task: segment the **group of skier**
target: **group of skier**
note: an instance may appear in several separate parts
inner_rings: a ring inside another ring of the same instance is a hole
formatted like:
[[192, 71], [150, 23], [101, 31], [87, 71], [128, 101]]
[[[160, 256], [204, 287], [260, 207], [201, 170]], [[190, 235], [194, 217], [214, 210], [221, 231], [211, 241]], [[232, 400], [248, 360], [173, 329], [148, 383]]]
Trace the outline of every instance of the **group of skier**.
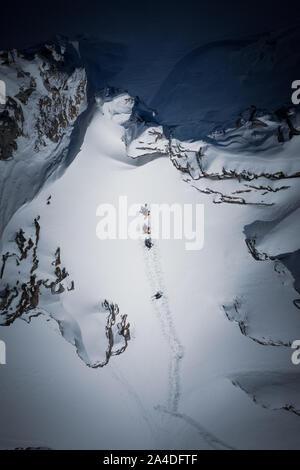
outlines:
[[[150, 235], [151, 234], [151, 230], [150, 221], [149, 219], [151, 214], [150, 210], [147, 205], [147, 203], [145, 203], [145, 205], [141, 207], [140, 214], [141, 212], [144, 216], [144, 217], [148, 219], [148, 223], [143, 225], [143, 231], [146, 235]], [[152, 237], [146, 237], [145, 240], [145, 246], [149, 249], [151, 249], [153, 245], [151, 238]]]
[[[146, 202], [141, 208], [140, 213], [146, 218], [148, 223], [145, 223], [143, 227], [143, 232], [147, 235], [151, 235], [150, 214], [151, 216], [150, 208], [149, 210], [148, 206]], [[147, 236], [144, 242], [147, 249], [149, 250], [153, 247], [153, 243], [151, 237], [152, 236]], [[152, 297], [153, 300], [157, 300], [161, 298], [164, 294], [160, 291], [157, 291]]]

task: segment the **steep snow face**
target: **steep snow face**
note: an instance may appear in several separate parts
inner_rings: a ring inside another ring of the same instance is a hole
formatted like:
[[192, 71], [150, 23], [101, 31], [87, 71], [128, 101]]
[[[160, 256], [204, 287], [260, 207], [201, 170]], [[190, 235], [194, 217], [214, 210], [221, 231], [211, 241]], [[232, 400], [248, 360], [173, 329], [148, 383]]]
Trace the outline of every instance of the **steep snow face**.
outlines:
[[[44, 188], [32, 201], [18, 210], [4, 231], [1, 290], [3, 323], [12, 327], [2, 329], [2, 337], [19, 345], [14, 359], [20, 368], [22, 363], [35, 385], [35, 369], [39, 370], [39, 394], [36, 403], [56, 420], [55, 433], [44, 425], [44, 416], [37, 415], [34, 423], [27, 418], [27, 407], [20, 417], [13, 415], [18, 428], [5, 436], [4, 443], [12, 435], [19, 444], [38, 434], [31, 442], [54, 448], [75, 448], [121, 447], [162, 448], [297, 448], [300, 422], [292, 404], [297, 383], [292, 376], [293, 368], [290, 345], [300, 327], [298, 311], [292, 301], [295, 295], [292, 277], [279, 261], [268, 257], [263, 261], [256, 261], [257, 251], [253, 234], [248, 228], [256, 220], [273, 220], [278, 212], [284, 214], [298, 202], [297, 178], [288, 178], [296, 136], [284, 143], [270, 139], [279, 152], [276, 171], [280, 168], [279, 180], [263, 175], [268, 167], [268, 157], [254, 153], [255, 163], [241, 149], [238, 173], [223, 170], [215, 177], [201, 168], [201, 154], [213, 155], [215, 166], [225, 155], [218, 151], [218, 141], [188, 143], [166, 136], [158, 123], [136, 119], [135, 101], [129, 94], [107, 90], [96, 97], [96, 108], [81, 151], [61, 178]], [[98, 205], [105, 202], [118, 206], [119, 195], [127, 195], [129, 204], [134, 203], [200, 203], [205, 205], [205, 241], [203, 249], [192, 253], [185, 250], [184, 240], [157, 240], [151, 249], [146, 248], [142, 240], [99, 240], [96, 235]], [[13, 394], [5, 393], [2, 398], [2, 417], [20, 398], [18, 391], [29, 393], [21, 378], [10, 374], [8, 369], [5, 376], [7, 390], [16, 390]], [[270, 381], [269, 396], [259, 401], [271, 405], [259, 407], [244, 394], [267, 388], [259, 379], [268, 370]], [[290, 386], [285, 387], [287, 406], [274, 395], [288, 376]], [[249, 138], [251, 153], [252, 121], [247, 121], [238, 130]], [[25, 343], [29, 335], [35, 345], [37, 360], [32, 358]], [[68, 392], [63, 401], [64, 413], [57, 409], [57, 395], [67, 388]], [[66, 432], [65, 422], [72, 422], [76, 433], [57, 432], [57, 422]], [[227, 154], [229, 168], [234, 168], [238, 153]], [[49, 353], [38, 354], [40, 346], [33, 339], [37, 336]], [[234, 150], [235, 129], [227, 134]], [[252, 192], [236, 193], [253, 189], [253, 205], [248, 199]], [[195, 173], [187, 164], [193, 157]], [[159, 290], [164, 294], [159, 300], [153, 297]], [[255, 169], [260, 176], [249, 176]], [[42, 373], [47, 363], [47, 377]], [[49, 390], [48, 381], [56, 385]], [[64, 373], [56, 370], [57, 362]]]
[[[300, 176], [299, 145], [299, 113], [294, 109], [282, 108], [276, 113], [260, 112], [254, 107], [244, 110], [235, 127], [211, 134], [210, 138], [201, 141], [183, 142], [173, 137], [171, 132], [167, 137], [164, 127], [158, 123], [149, 121], [141, 121], [140, 116], [145, 114], [143, 110], [139, 111], [139, 102], [136, 102], [135, 111], [126, 125], [125, 139], [128, 154], [135, 162], [148, 156], [167, 156], [182, 174], [182, 180], [200, 194], [210, 199], [210, 204], [225, 204], [251, 206], [252, 211], [245, 211], [236, 227], [240, 234], [245, 233], [245, 247], [254, 260], [263, 260], [267, 262], [262, 266], [255, 265], [249, 258], [249, 265], [245, 270], [245, 280], [233, 275], [232, 281], [236, 286], [232, 300], [224, 299], [223, 309], [228, 320], [238, 323], [241, 333], [263, 344], [282, 345], [291, 346], [296, 331], [299, 329], [298, 312], [295, 303], [296, 293], [293, 285], [295, 269], [290, 273], [283, 264], [281, 253], [290, 253], [299, 249], [298, 228], [299, 197], [298, 180]], [[266, 303], [260, 298], [262, 304], [258, 304], [253, 292], [259, 292], [263, 278]], [[284, 287], [273, 293], [274, 272]], [[236, 210], [226, 210], [233, 224]], [[287, 311], [289, 315], [289, 322], [284, 321]], [[241, 222], [244, 216], [245, 228]], [[227, 288], [227, 296], [230, 290], [229, 284]], [[237, 251], [233, 246], [230, 252]], [[242, 287], [244, 281], [247, 287]]]
[[[54, 124], [43, 118], [45, 112], [36, 96], [37, 117], [29, 126], [33, 138], [18, 136], [11, 156], [0, 164], [12, 166], [12, 176], [7, 172], [6, 192], [14, 175], [20, 181], [33, 181], [33, 188], [26, 183], [9, 213], [20, 207], [4, 229], [0, 277], [1, 323], [12, 327], [1, 329], [1, 338], [18, 345], [14, 350], [13, 367], [4, 370], [6, 389], [1, 399], [0, 418], [12, 423], [2, 443], [12, 437], [21, 444], [29, 438], [33, 444], [57, 448], [299, 448], [299, 404], [295, 398], [299, 385], [291, 359], [291, 345], [300, 330], [298, 287], [299, 239], [298, 235], [299, 189], [299, 113], [285, 104], [285, 97], [272, 88], [262, 111], [261, 90], [254, 94], [258, 102], [250, 103], [252, 95], [242, 94], [251, 87], [248, 79], [258, 67], [259, 76], [268, 79], [279, 58], [288, 72], [293, 65], [289, 46], [296, 33], [289, 32], [268, 43], [264, 39], [210, 46], [200, 53], [208, 78], [215, 77], [215, 60], [224, 65], [229, 52], [232, 80], [239, 93], [232, 105], [220, 114], [209, 99], [215, 96], [209, 85], [197, 96], [194, 74], [187, 71], [181, 82], [196, 93], [194, 101], [179, 90], [181, 109], [186, 98], [186, 107], [180, 115], [177, 107], [168, 122], [139, 99], [110, 87], [96, 94], [92, 117], [80, 152], [71, 164], [67, 148], [73, 145], [71, 131], [77, 121], [67, 116], [67, 126], [62, 125], [65, 114], [58, 102], [50, 112], [56, 116]], [[127, 195], [128, 204], [136, 203], [141, 232], [144, 220], [139, 207], [156, 203], [203, 204], [205, 216], [204, 248], [193, 252], [186, 251], [184, 240], [157, 240], [149, 250], [142, 240], [99, 240], [96, 235], [98, 204], [108, 203], [118, 207], [119, 195]], [[83, 71], [62, 63], [65, 51], [46, 47], [49, 64], [57, 64], [55, 72], [35, 53], [26, 59], [17, 54], [16, 59], [40, 64], [40, 87], [25, 93], [29, 100], [40, 88], [55, 101], [59, 96], [68, 110], [70, 88], [76, 94]], [[20, 416], [14, 413], [14, 404], [31, 397], [32, 389], [38, 391]], [[86, 106], [86, 92], [73, 103], [79, 114]], [[44, 183], [54, 169], [64, 169], [68, 166], [61, 178]], [[158, 100], [168, 109], [164, 97], [174, 90], [172, 79]], [[33, 177], [30, 173], [32, 155], [38, 156]], [[194, 141], [181, 139], [188, 127]], [[45, 426], [45, 415], [35, 411], [46, 408], [49, 426]], [[65, 90], [61, 72], [71, 82]], [[84, 51], [74, 44], [76, 57]], [[92, 81], [96, 81], [97, 73], [91, 66]], [[10, 137], [20, 132], [12, 126]], [[200, 119], [199, 110], [204, 113], [204, 127]], [[35, 185], [42, 174], [41, 187]], [[18, 198], [28, 202], [21, 207]], [[72, 434], [66, 423], [72, 423]], [[242, 69], [249, 74], [241, 77]], [[36, 421], [29, 419], [34, 412]]]
[[[63, 232], [67, 227], [74, 228], [79, 215], [80, 204], [73, 199], [85, 172], [96, 172], [95, 176], [100, 173], [105, 165], [102, 160], [96, 161], [86, 170], [87, 158], [82, 157], [77, 159], [73, 169], [57, 182], [42, 190], [40, 194], [28, 208], [21, 209], [7, 226], [4, 237], [4, 254], [1, 275], [3, 280], [2, 301], [2, 324], [9, 325], [17, 318], [21, 317], [30, 322], [31, 318], [44, 312], [49, 312], [57, 322], [64, 337], [75, 346], [80, 357], [90, 367], [103, 367], [108, 363], [112, 355], [118, 355], [126, 349], [129, 338], [129, 326], [124, 315], [120, 314], [118, 306], [103, 299], [95, 299], [93, 307], [88, 307], [96, 310], [92, 315], [87, 316], [87, 306], [76, 309], [78, 317], [75, 312], [75, 305], [64, 308], [64, 298], [68, 299], [69, 293], [83, 283], [75, 278], [69, 279], [69, 273], [63, 263], [64, 254], [60, 244], [48, 246], [50, 241], [49, 234], [55, 230], [52, 243], [58, 243], [58, 233], [55, 229], [60, 214], [68, 218], [69, 224], [62, 227]], [[112, 149], [113, 130], [119, 133], [120, 123], [129, 118], [132, 106], [132, 98], [124, 93], [113, 100], [97, 99], [98, 113], [98, 124], [101, 130], [101, 124], [106, 125], [109, 132], [109, 145], [106, 149]], [[97, 200], [93, 191], [81, 199], [81, 208], [84, 213], [86, 204], [95, 209]], [[76, 211], [70, 207], [66, 210], [65, 198], [76, 205]], [[82, 235], [83, 243], [88, 243], [85, 229]], [[101, 193], [98, 197], [99, 203], [103, 197]], [[82, 273], [86, 278], [86, 267]], [[95, 140], [92, 133], [92, 147]], [[35, 210], [38, 214], [31, 218]], [[83, 197], [84, 191], [78, 194]], [[105, 149], [104, 142], [101, 147]], [[106, 134], [102, 131], [102, 137]], [[95, 143], [99, 142], [98, 137]]]
[[0, 62], [1, 66], [0, 79], [5, 82], [7, 95], [5, 106], [1, 106], [0, 113], [0, 170], [1, 199], [6, 202], [1, 204], [0, 215], [0, 234], [5, 226], [14, 212], [27, 201], [33, 198], [49, 177], [66, 166], [66, 162], [71, 159], [72, 150], [71, 139], [77, 119], [87, 107], [86, 84], [86, 74], [84, 69], [71, 64], [66, 57], [66, 45], [50, 44], [39, 48], [33, 52], [13, 51], [0, 53]]

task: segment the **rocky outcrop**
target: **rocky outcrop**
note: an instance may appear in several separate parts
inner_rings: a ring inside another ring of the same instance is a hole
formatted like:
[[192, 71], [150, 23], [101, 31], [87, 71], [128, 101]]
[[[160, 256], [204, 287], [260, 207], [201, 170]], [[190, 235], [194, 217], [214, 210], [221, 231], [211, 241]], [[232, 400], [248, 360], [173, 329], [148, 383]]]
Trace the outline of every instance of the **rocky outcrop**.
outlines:
[[[123, 353], [127, 349], [128, 343], [130, 339], [130, 324], [127, 320], [127, 315], [120, 315], [119, 306], [116, 304], [112, 303], [105, 299], [102, 305], [108, 313], [105, 330], [106, 334], [107, 342], [107, 347], [104, 361], [99, 361], [88, 365], [93, 368], [102, 368], [108, 364], [112, 356], [117, 356]], [[122, 344], [118, 345], [121, 339]]]
[[[65, 267], [61, 267], [60, 248], [58, 247], [54, 256], [54, 261], [51, 263], [54, 267], [51, 274], [49, 266], [50, 277], [46, 278], [43, 272], [39, 272], [38, 268], [39, 264], [38, 250], [40, 229], [39, 217], [35, 217], [31, 232], [28, 236], [22, 228], [15, 234], [14, 243], [15, 250], [6, 252], [2, 256], [1, 277], [0, 275], [2, 289], [0, 293], [0, 325], [4, 325], [8, 326], [14, 322], [16, 318], [22, 317], [25, 321], [30, 322], [32, 317], [40, 315], [39, 307], [40, 296], [48, 290], [53, 294], [60, 294], [66, 290], [65, 286], [65, 280], [69, 275]], [[71, 285], [67, 290], [74, 290], [74, 282], [72, 280]]]
[[236, 298], [230, 303], [222, 305], [223, 310], [228, 320], [237, 324], [241, 333], [253, 341], [261, 345], [266, 346], [281, 346], [290, 347], [292, 343], [290, 342], [285, 343], [283, 340], [277, 339], [267, 338], [259, 333], [252, 332], [253, 330], [250, 319], [240, 299]]
[[232, 384], [248, 395], [251, 400], [256, 404], [266, 409], [277, 411], [286, 411], [292, 413], [297, 416], [300, 416], [299, 389], [299, 374], [291, 372], [259, 371], [252, 371], [250, 372], [237, 374], [231, 378]]
[[79, 122], [79, 118], [87, 107], [87, 80], [85, 71], [72, 52], [72, 44], [58, 42], [37, 48], [33, 51], [20, 51], [16, 50], [0, 53], [0, 62], [1, 68], [0, 79], [6, 84], [6, 104], [0, 106], [0, 181], [2, 205], [0, 211], [0, 235], [11, 216], [22, 204], [33, 197], [48, 178], [57, 171], [62, 171], [72, 151], [72, 136]]

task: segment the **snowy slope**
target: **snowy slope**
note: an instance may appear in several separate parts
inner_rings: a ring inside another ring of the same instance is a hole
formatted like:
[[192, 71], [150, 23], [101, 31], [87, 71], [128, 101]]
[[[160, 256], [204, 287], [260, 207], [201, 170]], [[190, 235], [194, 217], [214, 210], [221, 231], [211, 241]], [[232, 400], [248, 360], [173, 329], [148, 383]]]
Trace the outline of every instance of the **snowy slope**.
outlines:
[[[229, 321], [233, 304], [238, 296], [238, 311], [246, 327], [246, 335], [267, 344], [293, 341], [295, 328], [299, 328], [297, 310], [290, 306], [290, 322], [285, 325], [283, 312], [293, 294], [292, 282], [288, 289], [270, 264], [257, 264], [248, 252], [242, 229], [243, 225], [261, 215], [261, 207], [250, 206], [248, 210], [238, 205], [219, 205], [186, 184], [167, 158], [160, 158], [141, 166], [132, 165], [125, 152], [122, 123], [129, 118], [133, 100], [124, 93], [112, 99], [98, 100], [98, 109], [88, 130], [82, 151], [61, 178], [46, 188], [31, 202], [17, 212], [6, 228], [3, 239], [4, 251], [11, 253], [16, 244], [13, 235], [21, 228], [34, 239], [33, 219], [39, 216], [40, 229], [37, 255], [39, 263], [34, 273], [41, 279], [55, 282], [54, 265], [56, 249], [60, 247], [61, 266], [65, 267], [70, 275], [56, 284], [53, 291], [44, 286], [40, 289], [38, 307], [22, 315], [24, 319], [41, 312], [39, 319], [54, 319], [60, 327], [56, 341], [61, 344], [61, 335], [72, 344], [82, 360], [92, 367], [105, 361], [108, 344], [106, 333], [108, 313], [101, 305], [105, 298], [118, 304], [121, 314], [127, 314], [130, 325], [130, 339], [123, 353], [110, 359], [109, 365], [93, 373], [98, 374], [105, 370], [106, 392], [99, 409], [101, 415], [104, 408], [117, 410], [125, 405], [112, 400], [110, 391], [116, 381], [126, 392], [126, 407], [145, 417], [137, 426], [141, 433], [140, 446], [217, 448], [252, 447], [251, 433], [245, 432], [238, 437], [223, 428], [232, 418], [232, 412], [224, 413], [223, 404], [217, 394], [214, 403], [208, 400], [207, 390], [215, 394], [220, 387], [226, 390], [226, 378], [232, 370], [262, 365], [272, 370], [292, 368], [286, 348], [271, 351], [244, 336]], [[192, 254], [185, 250], [183, 241], [158, 241], [150, 258], [140, 240], [122, 240], [100, 241], [95, 234], [97, 205], [102, 202], [117, 203], [119, 194], [126, 194], [131, 202], [173, 202], [179, 199], [183, 202], [201, 202], [206, 205], [205, 248]], [[17, 266], [14, 257], [8, 258], [3, 275], [3, 286], [24, 282], [26, 274], [33, 266], [30, 255]], [[279, 447], [285, 428], [297, 429], [297, 415], [285, 420], [279, 415], [280, 429], [267, 444]], [[65, 447], [69, 441], [59, 437], [54, 439], [46, 432], [41, 442], [51, 447]], [[164, 290], [164, 300], [154, 304], [150, 297], [157, 288]], [[273, 419], [265, 417], [261, 437], [273, 427]], [[223, 425], [219, 427], [212, 411], [212, 406], [222, 412]], [[114, 331], [115, 344], [122, 346], [123, 336]], [[80, 363], [73, 354], [70, 367], [75, 371]], [[148, 425], [158, 437], [158, 443], [147, 433]], [[264, 296], [268, 300], [274, 297], [271, 308], [261, 302]], [[94, 422], [100, 434], [107, 424]], [[270, 317], [276, 305], [276, 319], [272, 327]], [[118, 446], [126, 446], [126, 439], [119, 435]], [[85, 436], [82, 441], [84, 447], [94, 440]], [[178, 272], [185, 272], [184, 278], [178, 283]], [[178, 340], [181, 346], [181, 353], [173, 347]], [[42, 328], [38, 334], [48, 336], [47, 329]], [[261, 321], [257, 322], [255, 315], [259, 308]], [[254, 411], [251, 420], [257, 419], [259, 412]], [[175, 419], [177, 432], [171, 432]], [[240, 277], [241, 272], [248, 273], [247, 277]], [[268, 285], [260, 280], [269, 278]], [[199, 408], [199, 398], [205, 406]], [[64, 291], [59, 292], [59, 285], [63, 285]], [[223, 224], [229, 217], [231, 224]], [[74, 280], [74, 290], [69, 290]], [[239, 400], [244, 403], [243, 394]]]
[[[34, 445], [55, 448], [166, 448], [174, 449], [299, 448], [299, 384], [290, 346], [300, 333], [300, 320], [297, 303], [299, 240], [299, 112], [286, 105], [285, 83], [276, 83], [262, 103], [263, 89], [281, 60], [288, 73], [295, 64], [289, 45], [295, 40], [296, 31], [277, 36], [210, 46], [194, 53], [188, 60], [189, 67], [180, 66], [162, 88], [157, 98], [158, 113], [138, 98], [110, 86], [98, 92], [90, 104], [92, 116], [81, 150], [73, 161], [60, 150], [67, 148], [74, 120], [59, 135], [57, 146], [48, 145], [39, 155], [62, 170], [44, 185], [49, 175], [44, 165], [34, 166], [39, 187], [25, 185], [23, 206], [17, 201], [11, 209], [2, 238], [1, 294], [1, 336], [11, 348], [13, 367], [3, 370], [5, 384], [0, 403], [0, 418], [10, 422], [8, 429], [0, 433], [1, 447]], [[158, 203], [202, 204], [204, 208], [204, 247], [197, 251], [185, 250], [185, 240], [156, 240], [149, 251], [141, 240], [99, 240], [96, 234], [98, 205], [108, 203], [117, 206], [121, 195], [128, 197], [128, 204], [136, 204], [142, 227], [144, 220], [138, 209], [143, 205]], [[238, 95], [230, 99], [230, 89], [221, 92], [222, 113], [213, 105], [216, 64], [223, 65], [228, 73], [227, 79]], [[195, 71], [207, 70], [207, 87], [197, 95]], [[256, 91], [249, 85], [253, 71], [261, 86]], [[94, 63], [89, 72], [94, 85], [97, 75]], [[1, 164], [12, 164], [26, 154], [23, 148], [23, 154]], [[160, 299], [154, 301], [153, 296], [158, 290], [164, 293]], [[182, 140], [187, 128], [193, 140]], [[224, 101], [225, 93], [234, 105], [228, 107]], [[105, 53], [104, 68], [109, 70], [109, 58]], [[75, 44], [76, 53], [83, 54], [85, 49]], [[84, 96], [77, 113], [86, 106]], [[229, 53], [231, 67], [225, 67]], [[30, 406], [23, 407], [24, 395]], [[187, 89], [178, 89], [176, 80]], [[22, 410], [15, 413], [16, 403]], [[25, 122], [32, 127], [28, 115]]]
[[[13, 235], [21, 226], [26, 236], [34, 237], [32, 221], [33, 214], [39, 217], [40, 228], [37, 255], [39, 262], [35, 272], [36, 279], [48, 280], [40, 287], [37, 307], [21, 315], [27, 322], [35, 313], [56, 320], [65, 339], [74, 345], [80, 357], [87, 365], [94, 367], [105, 360], [107, 349], [106, 325], [108, 316], [102, 304], [105, 298], [118, 303], [121, 313], [127, 314], [130, 322], [130, 339], [126, 351], [112, 361], [120, 363], [117, 377], [129, 395], [125, 401], [135, 400], [138, 414], [142, 411], [145, 423], [141, 426], [143, 439], [148, 439], [144, 426], [156, 429], [161, 418], [155, 408], [158, 404], [175, 413], [178, 406], [179, 381], [178, 362], [181, 357], [174, 347], [178, 341], [173, 316], [168, 307], [166, 290], [163, 302], [158, 308], [151, 299], [157, 281], [146, 268], [149, 262], [155, 275], [162, 275], [161, 269], [155, 260], [147, 260], [144, 246], [140, 240], [101, 241], [95, 236], [96, 208], [100, 202], [117, 202], [118, 190], [128, 195], [129, 201], [157, 198], [145, 167], [137, 168], [127, 163], [124, 145], [122, 141], [123, 128], [118, 124], [129, 117], [132, 101], [128, 95], [122, 95], [111, 101], [105, 102], [95, 115], [87, 134], [82, 152], [61, 178], [43, 191], [32, 202], [18, 211], [6, 228], [3, 240], [5, 252], [11, 253], [16, 244], [13, 240]], [[30, 255], [16, 265], [16, 257], [9, 257], [3, 273], [3, 287], [8, 283], [10, 287], [19, 285], [18, 280], [24, 281], [33, 266]], [[193, 445], [227, 447], [221, 440], [200, 427], [200, 439], [198, 435], [199, 430], [194, 431]], [[56, 283], [53, 264], [59, 266], [56, 262], [57, 245], [60, 247], [61, 265], [66, 266], [74, 285], [74, 290], [68, 290], [71, 286], [70, 282]], [[165, 431], [161, 431], [161, 439], [158, 444], [151, 440], [141, 440], [141, 446], [173, 446], [174, 437], [165, 435]], [[161, 178], [171, 170], [175, 178], [171, 186], [176, 192], [177, 175], [167, 161], [163, 165]], [[106, 385], [107, 398], [111, 395], [109, 386], [114, 387], [110, 378]], [[50, 446], [65, 446], [64, 441], [55, 440]], [[170, 416], [165, 419], [168, 428], [176, 417]], [[121, 343], [122, 337], [116, 330], [115, 341]], [[101, 405], [106, 408], [111, 401], [104, 400]], [[47, 288], [51, 281], [55, 282], [53, 290]], [[123, 446], [123, 440], [119, 438], [118, 446]], [[77, 367], [76, 355], [72, 367]], [[159, 382], [153, 381], [154, 377], [160, 378]], [[113, 403], [113, 407], [125, 405]], [[58, 289], [62, 284], [64, 291]], [[89, 181], [89, 192], [86, 185]]]
[[260, 373], [250, 372], [247, 374], [236, 375], [233, 379], [233, 384], [248, 394], [250, 398], [264, 408], [275, 410], [285, 410], [293, 413], [299, 416], [300, 412], [299, 408], [299, 375], [296, 373], [275, 372], [271, 373], [267, 371]]

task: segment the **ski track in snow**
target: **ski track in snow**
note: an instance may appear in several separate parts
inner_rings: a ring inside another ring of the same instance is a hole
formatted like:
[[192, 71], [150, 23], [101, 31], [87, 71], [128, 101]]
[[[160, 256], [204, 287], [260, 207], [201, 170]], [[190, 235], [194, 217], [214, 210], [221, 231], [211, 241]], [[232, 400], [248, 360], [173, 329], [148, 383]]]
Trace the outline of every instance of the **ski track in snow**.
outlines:
[[150, 286], [151, 292], [155, 293], [159, 291], [163, 291], [163, 297], [157, 300], [153, 298], [153, 307], [160, 322], [163, 335], [168, 343], [170, 348], [169, 355], [169, 389], [167, 402], [168, 404], [168, 411], [177, 412], [180, 398], [180, 362], [183, 357], [183, 348], [177, 335], [165, 288], [160, 260], [158, 241], [156, 240], [151, 249], [146, 248], [143, 241], [142, 246], [144, 253], [146, 273]]
[[235, 450], [235, 448], [227, 444], [208, 431], [196, 421], [188, 416], [184, 414], [177, 412], [173, 412], [161, 406], [157, 406], [155, 410], [165, 413], [182, 420], [197, 430], [200, 435], [204, 440], [212, 449], [217, 450]]
[[116, 381], [117, 381], [126, 389], [129, 396], [133, 398], [133, 400], [138, 407], [141, 411], [142, 418], [146, 423], [149, 429], [151, 435], [154, 441], [158, 445], [159, 441], [158, 439], [157, 430], [154, 429], [154, 425], [149, 413], [148, 412], [138, 394], [133, 387], [125, 377], [118, 366], [115, 364], [111, 366], [111, 372]]

